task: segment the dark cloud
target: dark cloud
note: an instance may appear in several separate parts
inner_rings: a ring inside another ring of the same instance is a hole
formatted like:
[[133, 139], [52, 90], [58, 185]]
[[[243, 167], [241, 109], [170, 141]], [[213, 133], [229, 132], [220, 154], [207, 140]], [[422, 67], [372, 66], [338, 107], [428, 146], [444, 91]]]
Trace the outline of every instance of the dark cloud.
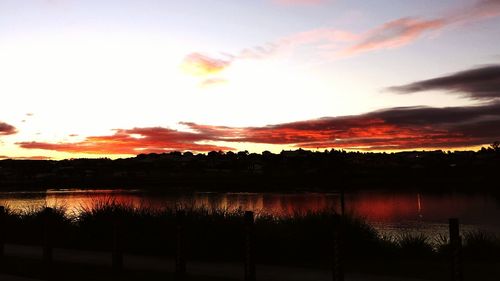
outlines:
[[399, 149], [438, 148], [447, 148], [482, 145], [487, 144], [500, 139], [500, 103], [491, 103], [479, 106], [449, 107], [444, 108], [422, 107], [407, 107], [391, 108], [358, 115], [335, 117], [331, 117], [258, 127], [249, 127], [237, 128], [201, 125], [192, 123], [183, 123], [192, 129], [216, 139], [231, 142], [242, 142], [272, 144], [283, 144], [308, 148], [345, 148], [371, 150]]
[[0, 135], [11, 135], [17, 133], [17, 131], [15, 127], [6, 123], [2, 122], [0, 122]]
[[400, 86], [390, 87], [388, 90], [399, 93], [411, 93], [434, 90], [442, 90], [461, 94], [473, 99], [480, 100], [490, 100], [500, 98], [500, 65], [487, 65], [441, 77], [420, 81], [405, 85]]

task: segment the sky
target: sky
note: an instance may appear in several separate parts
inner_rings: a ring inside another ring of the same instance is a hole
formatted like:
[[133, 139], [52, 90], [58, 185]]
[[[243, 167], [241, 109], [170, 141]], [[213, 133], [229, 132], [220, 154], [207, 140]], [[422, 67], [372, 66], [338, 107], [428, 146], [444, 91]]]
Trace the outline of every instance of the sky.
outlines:
[[72, 0], [0, 0], [0, 158], [35, 159], [56, 159], [90, 157], [127, 157], [142, 153], [158, 153], [174, 151], [278, 151], [301, 148], [315, 150], [334, 149], [374, 151], [478, 149], [500, 139], [500, 0], [397, 0], [362, 1], [352, 0], [185, 0], [181, 1], [137, 0], [80, 1]]

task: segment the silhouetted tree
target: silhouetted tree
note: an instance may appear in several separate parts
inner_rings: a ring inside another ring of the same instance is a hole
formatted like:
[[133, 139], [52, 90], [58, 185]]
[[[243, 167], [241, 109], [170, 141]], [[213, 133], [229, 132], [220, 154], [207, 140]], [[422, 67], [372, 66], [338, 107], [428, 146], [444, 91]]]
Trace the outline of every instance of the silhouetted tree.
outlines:
[[489, 146], [495, 151], [500, 151], [500, 142], [498, 141], [494, 141], [496, 142], [494, 142]]

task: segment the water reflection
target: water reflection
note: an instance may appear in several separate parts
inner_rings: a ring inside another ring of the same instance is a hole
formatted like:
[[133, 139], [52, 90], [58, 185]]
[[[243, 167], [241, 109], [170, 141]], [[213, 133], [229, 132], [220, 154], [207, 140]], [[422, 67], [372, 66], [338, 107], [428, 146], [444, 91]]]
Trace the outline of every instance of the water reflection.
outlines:
[[[164, 195], [152, 194], [137, 190], [49, 190], [45, 192], [20, 192], [0, 193], [0, 204], [6, 205], [15, 210], [19, 210], [41, 206], [64, 206], [69, 213], [78, 212], [83, 208], [90, 208], [96, 204], [112, 201], [139, 207], [144, 206], [156, 208], [172, 208], [176, 207], [222, 209], [230, 211], [239, 210], [251, 210], [261, 214], [268, 214], [280, 217], [290, 216], [299, 213], [326, 211], [340, 211], [339, 195], [331, 193], [273, 194], [251, 193], [199, 193], [176, 195]], [[500, 214], [500, 205], [498, 201], [484, 194], [467, 195], [458, 193], [438, 194], [427, 194], [407, 192], [402, 193], [388, 192], [359, 192], [346, 194], [346, 211], [365, 218], [379, 230], [387, 232], [409, 230], [420, 230], [425, 232], [446, 231], [446, 223], [449, 217], [459, 217], [465, 229], [475, 229], [480, 228], [500, 233], [500, 223], [497, 218]]]

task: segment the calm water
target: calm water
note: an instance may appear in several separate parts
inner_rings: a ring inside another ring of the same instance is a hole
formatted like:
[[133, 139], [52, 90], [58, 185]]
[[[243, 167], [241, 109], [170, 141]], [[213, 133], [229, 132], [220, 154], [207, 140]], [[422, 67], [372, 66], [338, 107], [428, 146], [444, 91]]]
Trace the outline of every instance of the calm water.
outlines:
[[[270, 194], [254, 193], [195, 193], [183, 195], [165, 195], [151, 194], [137, 190], [133, 191], [113, 190], [49, 190], [45, 192], [8, 192], [0, 193], [0, 204], [6, 205], [13, 209], [20, 210], [40, 206], [65, 206], [69, 213], [77, 212], [83, 207], [90, 207], [97, 202], [111, 200], [137, 206], [148, 206], [159, 208], [179, 206], [201, 208], [215, 208], [231, 210], [250, 210], [260, 213], [271, 214], [277, 216], [287, 216], [308, 211], [339, 210], [339, 195], [331, 193]], [[411, 192], [371, 192], [346, 193], [346, 210], [364, 218], [378, 230], [387, 234], [405, 232], [421, 232], [433, 235], [447, 232], [447, 220], [451, 217], [459, 217], [462, 224], [462, 229], [466, 231], [477, 230], [500, 233], [500, 199], [483, 194], [467, 194], [457, 193], [435, 194]]]

